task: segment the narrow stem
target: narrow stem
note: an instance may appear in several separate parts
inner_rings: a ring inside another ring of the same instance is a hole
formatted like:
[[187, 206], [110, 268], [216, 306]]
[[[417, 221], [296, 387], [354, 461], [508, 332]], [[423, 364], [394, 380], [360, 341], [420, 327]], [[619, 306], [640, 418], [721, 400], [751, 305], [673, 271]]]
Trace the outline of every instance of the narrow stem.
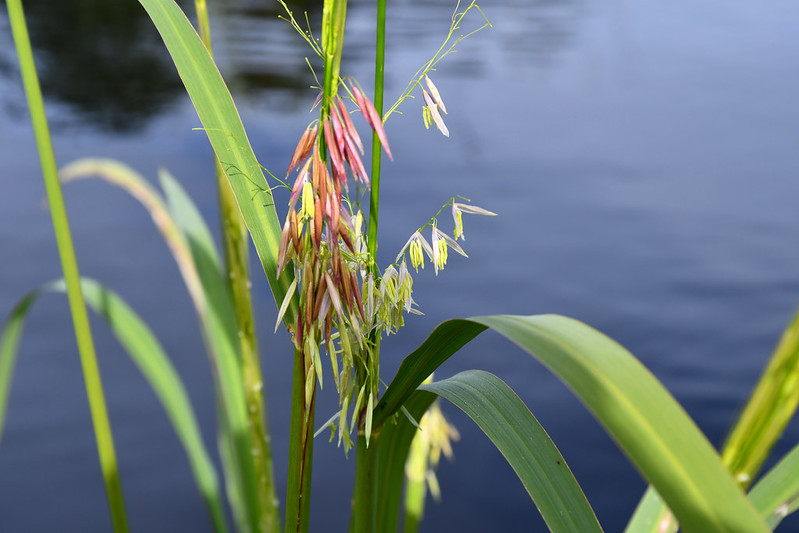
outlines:
[[376, 519], [376, 499], [377, 471], [376, 466], [378, 434], [372, 434], [368, 446], [364, 434], [359, 434], [356, 446], [356, 475], [353, 502], [353, 511], [352, 515], [353, 525], [350, 533], [372, 533], [375, 527]]
[[[373, 132], [372, 139], [372, 163], [369, 222], [368, 226], [367, 247], [372, 258], [376, 260], [380, 186], [381, 166], [381, 144], [377, 134]], [[386, 0], [378, 0], [377, 5], [376, 57], [375, 64], [375, 89], [373, 103], [378, 114], [383, 115], [385, 47], [386, 11]]]
[[[356, 448], [356, 476], [353, 500], [353, 533], [369, 533], [374, 530], [376, 505], [376, 462], [379, 434], [375, 431], [371, 436], [371, 441], [368, 445], [364, 434], [359, 432]], [[374, 261], [372, 268], [376, 271], [377, 238], [379, 206], [381, 162], [381, 144], [378, 135], [373, 131], [372, 140], [372, 163], [369, 219], [367, 241], [367, 249]], [[385, 47], [386, 11], [386, 0], [378, 0], [377, 7], [375, 78], [375, 87], [373, 103], [382, 120], [383, 112]], [[379, 357], [380, 341], [380, 334], [373, 334], [371, 339], [375, 357]]]
[[94, 430], [114, 531], [120, 533], [128, 531], [127, 521], [115, 454], [113, 439], [86, 308], [80, 285], [80, 276], [71, 236], [68, 219], [61, 189], [41, 92], [36, 71], [21, 0], [8, 0], [7, 7], [39, 153], [44, 181], [68, 296]]
[[290, 431], [287, 490], [286, 499], [285, 533], [306, 533], [308, 530], [313, 449], [313, 430], [315, 407], [315, 386], [311, 394], [311, 398], [306, 402], [305, 388], [306, 372], [304, 355], [301, 349], [295, 348], [292, 391], [292, 406]]
[[[251, 444], [259, 510], [259, 524], [251, 524], [255, 531], [273, 533], [280, 529], [271, 450], [264, 398], [264, 382], [260, 366], [251, 299], [248, 267], [249, 255], [246, 225], [241, 216], [230, 184], [216, 156], [215, 164], [220, 212], [220, 219], [228, 286], [233, 302], [239, 332], [243, 379]], [[209, 52], [213, 56], [209, 23], [205, 0], [194, 0], [202, 40]]]

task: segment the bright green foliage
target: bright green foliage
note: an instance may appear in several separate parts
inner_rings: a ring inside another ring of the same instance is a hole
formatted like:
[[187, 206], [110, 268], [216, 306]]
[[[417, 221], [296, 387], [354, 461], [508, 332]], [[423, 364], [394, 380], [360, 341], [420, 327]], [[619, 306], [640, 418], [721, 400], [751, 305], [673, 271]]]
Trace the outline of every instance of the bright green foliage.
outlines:
[[[94, 173], [129, 191], [147, 207], [174, 255], [195, 307], [214, 374], [219, 421], [219, 443], [229, 503], [237, 531], [270, 533], [279, 530], [265, 423], [259, 409], [261, 380], [246, 284], [229, 284], [227, 270], [246, 280], [246, 249], [239, 214], [250, 232], [283, 322], [294, 336], [294, 367], [285, 526], [287, 533], [309, 532], [316, 382], [322, 385], [321, 350], [326, 345], [340, 399], [339, 438], [349, 445], [351, 429], [358, 432], [352, 532], [396, 532], [399, 526], [405, 463], [420, 420], [438, 394], [458, 406], [476, 422], [507, 459], [553, 532], [600, 531], [599, 523], [560, 453], [525, 405], [497, 376], [473, 370], [439, 382], [421, 385], [441, 364], [487, 328], [497, 332], [540, 361], [568, 385], [598, 419], [652, 486], [628, 528], [629, 533], [682, 529], [689, 532], [765, 532], [799, 506], [799, 452], [796, 448], [745, 497], [739, 485], [748, 484], [799, 403], [799, 314], [788, 329], [721, 459], [695, 425], [662, 385], [626, 349], [585, 324], [560, 316], [491, 316], [445, 321], [405, 360], [378, 403], [381, 334], [395, 333], [404, 323], [404, 313], [413, 312], [413, 281], [405, 260], [417, 271], [429, 258], [436, 273], [446, 265], [449, 250], [466, 255], [456, 240], [463, 237], [463, 214], [495, 214], [451, 197], [454, 238], [439, 229], [437, 215], [412, 235], [393, 263], [381, 272], [376, 263], [381, 147], [390, 155], [383, 123], [424, 79], [424, 117], [446, 135], [444, 101], [428, 74], [465, 37], [488, 25], [454, 39], [467, 12], [481, 9], [472, 1], [462, 11], [457, 3], [449, 34], [431, 60], [422, 66], [393, 106], [383, 113], [383, 74], [385, 66], [386, 1], [378, 0], [374, 106], [356, 84], [342, 85], [340, 73], [347, 0], [324, 0], [321, 42], [299, 30], [323, 60], [325, 70], [319, 123], [308, 127], [294, 156], [307, 163], [298, 167], [296, 192], [300, 207], [280, 226], [269, 187], [251, 148], [232, 99], [210, 55], [210, 33], [203, 0], [196, 3], [206, 47], [174, 0], [140, 0], [165, 42], [201, 120], [224, 174], [220, 182], [224, 223], [226, 268], [205, 224], [183, 188], [164, 171], [160, 176], [166, 199], [129, 167], [105, 160], [83, 160], [64, 170], [65, 180]], [[218, 532], [227, 530], [217, 478], [181, 383], [154, 336], [116, 295], [92, 282], [82, 282], [87, 299], [107, 321], [154, 388], [188, 454], [194, 475]], [[361, 147], [344, 102], [335, 98], [343, 85], [374, 131], [369, 223], [364, 234], [361, 214], [344, 190], [326, 196], [317, 188], [329, 165], [342, 176], [344, 159], [363, 186], [369, 181], [354, 147], [348, 153], [347, 140]], [[40, 97], [30, 103], [45, 170], [60, 246], [66, 258], [64, 269], [81, 349], [92, 339], [81, 321], [79, 280], [67, 229]], [[0, 336], [0, 437], [17, 350], [28, 308], [41, 291], [33, 291], [12, 312]], [[107, 419], [97, 434], [116, 529], [126, 529]], [[93, 414], [104, 412], [96, 363], [87, 376]], [[415, 531], [425, 495], [421, 485], [406, 523], [406, 531]], [[32, 57], [23, 49], [20, 54], [27, 89], [35, 79]], [[8, 0], [16, 37], [23, 24], [18, 0]], [[340, 226], [339, 198], [344, 198], [348, 214]], [[421, 234], [430, 226], [430, 243]]]
[[527, 317], [497, 315], [463, 320], [452, 320], [442, 323], [418, 349], [406, 358], [375, 411], [375, 421], [378, 426], [387, 420], [433, 370], [457, 350], [487, 328], [495, 330], [541, 361], [573, 390], [606, 428], [641, 472], [660, 492], [686, 530], [707, 532], [722, 531], [765, 531], [766, 527], [722, 465], [718, 456], [691, 420], [657, 380], [625, 349], [607, 337], [578, 321], [555, 315], [544, 315]]
[[773, 468], [755, 485], [749, 495], [751, 501], [765, 519], [770, 527], [775, 528], [785, 516], [799, 509], [799, 445], [797, 445]]
[[68, 298], [95, 435], [97, 449], [114, 531], [118, 533], [126, 533], [128, 529], [126, 514], [113, 439], [91, 331], [83, 295], [80, 286], [80, 274], [72, 240], [69, 222], [59, 180], [49, 129], [21, 0], [8, 0], [7, 6], [11, 27], [41, 164], [43, 177], [62, 269], [67, 288]]
[[[87, 304], [106, 321], [114, 334], [145, 377], [162, 404], [187, 454], [195, 480], [206, 504], [217, 533], [227, 533], [220, 488], [216, 472], [203, 442], [194, 413], [182, 382], [160, 344], [146, 325], [120, 297], [93, 280], [83, 278], [81, 285]], [[63, 279], [32, 291], [19, 302], [10, 316], [0, 338], [0, 366], [6, 379], [0, 380], [0, 398], [7, 398], [10, 388], [11, 372], [5, 373], [16, 358], [20, 339], [30, 307], [43, 294], [50, 291], [65, 292], [66, 288]], [[0, 402], [0, 436], [8, 404]]]
[[[277, 254], [281, 231], [270, 189], [250, 145], [232, 98], [217, 68], [191, 24], [173, 0], [139, 0], [152, 19], [173, 59], [215, 152], [228, 178], [236, 198], [239, 208], [251, 235], [277, 304], [281, 304], [284, 295], [292, 280], [291, 273], [286, 269], [278, 279], [277, 274]], [[296, 303], [291, 303], [284, 318], [285, 324], [293, 324], [296, 320]]]
[[461, 409], [475, 421], [505, 457], [520, 479], [552, 531], [598, 532], [602, 530], [590, 506], [562, 456], [543, 428], [524, 404], [508, 386], [493, 374], [481, 371], [467, 371], [442, 381], [421, 385], [420, 390], [432, 392], [451, 402]]
[[749, 486], [773, 446], [794, 414], [799, 403], [799, 313], [797, 313], [786, 328], [770, 360], [738, 422], [731, 432], [722, 452], [722, 458], [736, 479], [744, 487]]

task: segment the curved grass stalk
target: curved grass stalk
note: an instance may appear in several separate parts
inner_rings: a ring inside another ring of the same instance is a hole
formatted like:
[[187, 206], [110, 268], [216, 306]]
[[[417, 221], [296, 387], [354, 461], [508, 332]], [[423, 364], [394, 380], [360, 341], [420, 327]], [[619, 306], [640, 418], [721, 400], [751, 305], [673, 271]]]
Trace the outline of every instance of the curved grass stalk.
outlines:
[[[220, 214], [222, 244], [227, 284], [232, 298], [239, 335], [243, 377], [254, 460], [255, 473], [258, 480], [258, 496], [261, 512], [261, 529], [267, 532], [278, 531], [280, 527], [271, 450], [265, 404], [265, 386], [260, 364], [250, 291], [249, 260], [247, 229], [237, 206], [234, 193], [218, 158], [214, 156]], [[212, 58], [213, 54], [206, 0], [195, 0], [201, 39]]]
[[708, 441], [670, 394], [629, 352], [609, 338], [578, 321], [555, 315], [523, 316], [496, 315], [443, 322], [418, 349], [407, 357], [375, 410], [374, 423], [378, 429], [389, 420], [427, 376], [461, 347], [488, 328], [498, 332], [538, 359], [567, 384], [594, 414], [642, 473], [657, 489], [686, 531], [719, 532], [768, 531], [766, 525], [731, 477]]
[[432, 392], [451, 402], [466, 413], [484, 432], [497, 447], [517, 474], [551, 531], [569, 531], [585, 533], [601, 533], [602, 529], [591, 507], [561, 454], [546, 432], [516, 394], [501, 380], [492, 374], [482, 371], [466, 371], [446, 380], [420, 385], [419, 390]]
[[[67, 166], [62, 172], [62, 178], [67, 181], [96, 175], [126, 190], [147, 208], [175, 258], [195, 306], [215, 379], [217, 405], [220, 419], [220, 447], [228, 483], [228, 495], [239, 530], [274, 531], [277, 525], [266, 511], [258, 466], [252, 452], [255, 446], [248, 420], [240, 346], [231, 297], [224, 280], [218, 252], [208, 229], [194, 205], [178, 183], [165, 171], [161, 171], [161, 181], [169, 202], [169, 207], [156, 191], [138, 174], [128, 167], [112, 160], [84, 159]], [[274, 507], [274, 499], [268, 502]]]
[[94, 429], [99, 458], [114, 530], [118, 533], [128, 532], [128, 527], [112, 434], [84, 298], [81, 290], [79, 270], [75, 254], [67, 215], [61, 189], [41, 92], [36, 71], [21, 0], [8, 0], [7, 7], [34, 130], [61, 263], [66, 283], [69, 302]]
[[[160, 344], [147, 326], [120, 297], [94, 280], [83, 278], [81, 282], [83, 293], [89, 306], [102, 317], [140, 370], [160, 400], [186, 453], [198, 488], [204, 500], [216, 532], [224, 533], [228, 531], [217, 473], [203, 442], [197, 421], [183, 384]], [[0, 436], [3, 429], [11, 378], [20, 340], [30, 306], [45, 292], [65, 292], [66, 286], [62, 279], [33, 290], [21, 300], [10, 314], [0, 335], [0, 423]]]
[[[215, 152], [221, 163], [235, 196], [239, 209], [251, 236], [277, 305], [281, 303], [292, 280], [292, 272], [287, 268], [277, 277], [277, 259], [282, 227], [278, 220], [271, 191], [251, 147], [232, 98], [217, 68], [191, 24], [173, 0], [139, 0], [155, 25], [171, 55]], [[298, 304], [295, 298], [290, 304], [284, 316], [284, 324], [288, 326], [296, 323]]]
[[[786, 328], [769, 362], [736, 424], [731, 431], [722, 451], [722, 461], [742, 488], [748, 487], [757, 474], [764, 460], [794, 414], [799, 400], [799, 312], [797, 312]], [[678, 525], [677, 520], [654, 489], [650, 487], [644, 495], [626, 529], [626, 533], [665, 533], [677, 531]]]

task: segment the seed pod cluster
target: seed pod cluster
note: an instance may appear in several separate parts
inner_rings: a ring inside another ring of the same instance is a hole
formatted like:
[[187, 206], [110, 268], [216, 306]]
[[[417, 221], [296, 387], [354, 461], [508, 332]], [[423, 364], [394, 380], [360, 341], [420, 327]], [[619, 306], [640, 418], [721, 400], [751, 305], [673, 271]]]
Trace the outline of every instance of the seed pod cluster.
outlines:
[[[321, 122], [310, 126], [303, 132], [291, 158], [286, 175], [287, 180], [296, 170], [289, 201], [289, 211], [284, 224], [279, 246], [277, 268], [278, 274], [293, 263], [295, 283], [286, 298], [298, 297], [299, 311], [293, 333], [295, 345], [304, 351], [306, 368], [306, 392], [311, 392], [316, 380], [322, 385], [320, 346], [324, 344], [330, 357], [342, 409], [339, 425], [339, 438], [349, 445], [349, 428], [354, 427], [364, 408], [372, 403], [377, 392], [378, 376], [377, 362], [370, 357], [365, 337], [369, 331], [359, 279], [363, 280], [366, 273], [367, 255], [360, 230], [361, 218], [354, 217], [346, 200], [348, 176], [362, 186], [369, 187], [369, 177], [362, 161], [363, 145], [344, 102], [337, 97], [329, 104]], [[390, 152], [379, 116], [370, 101], [353, 85], [355, 100], [367, 122], [376, 132], [390, 157]], [[361, 386], [356, 395], [356, 375]], [[348, 411], [351, 407], [354, 411], [350, 418]], [[357, 400], [350, 406], [353, 396]], [[364, 381], [363, 376], [373, 376]]]

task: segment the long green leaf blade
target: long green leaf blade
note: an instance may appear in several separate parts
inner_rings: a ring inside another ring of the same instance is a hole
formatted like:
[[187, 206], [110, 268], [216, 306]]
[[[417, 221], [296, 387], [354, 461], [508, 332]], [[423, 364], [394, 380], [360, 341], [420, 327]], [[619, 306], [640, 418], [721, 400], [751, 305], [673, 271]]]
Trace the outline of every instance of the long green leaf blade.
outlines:
[[504, 336], [538, 359], [568, 385], [594, 414], [642, 473], [658, 490], [686, 531], [711, 532], [767, 531], [766, 525], [724, 468], [712, 446], [670, 394], [627, 350], [603, 334], [575, 320], [556, 315], [522, 316], [496, 315], [462, 320], [453, 320], [442, 323], [420, 347], [403, 362], [397, 375], [378, 406], [380, 419], [384, 422], [409, 395], [408, 388], [415, 388], [444, 360], [486, 328], [490, 328]]
[[482, 371], [466, 371], [448, 379], [420, 386], [420, 390], [432, 392], [448, 400], [466, 413], [485, 433], [503, 455], [514, 470], [538, 508], [551, 531], [577, 531], [581, 532], [602, 531], [594, 513], [563, 457], [544, 429], [515, 393], [501, 380], [492, 374]]
[[232, 300], [225, 281], [217, 249], [209, 230], [196, 207], [180, 184], [166, 172], [162, 171], [160, 177], [172, 217], [183, 232], [200, 281], [205, 306], [198, 311], [205, 338], [208, 345], [218, 390], [217, 399], [220, 410], [220, 448], [227, 478], [228, 495], [239, 530], [272, 531], [278, 526], [273, 521], [274, 499], [266, 501], [259, 490], [272, 478], [272, 474], [263, 468], [262, 456], [251, 453], [257, 447], [248, 421], [240, 347]]
[[80, 275], [65, 204], [57, 172], [57, 167], [42, 96], [21, 0], [8, 0], [7, 7], [11, 29], [36, 141], [49, 208], [63, 275], [68, 289], [67, 293], [70, 310], [95, 437], [96, 445], [113, 528], [116, 533], [127, 533], [128, 525], [112, 432], [86, 306], [80, 287]]
[[16, 362], [19, 345], [26, 322], [29, 307], [35, 302], [40, 292], [36, 290], [29, 293], [18, 302], [7, 317], [0, 333], [0, 444], [2, 440], [3, 432], [12, 382], [12, 378]]
[[[286, 291], [292, 280], [290, 269], [284, 269], [280, 279], [276, 277], [277, 255], [282, 228], [278, 220], [271, 192], [252, 149], [231, 96], [211, 57], [189, 21], [173, 0], [139, 0], [148, 13], [164, 41], [197, 112], [207, 135], [233, 189], [239, 208], [251, 235], [277, 305], [281, 303]], [[289, 308], [284, 318], [285, 324], [293, 324], [296, 320], [297, 305], [295, 301]]]
[[[376, 471], [376, 475], [378, 486], [376, 500], [376, 533], [396, 533], [401, 509], [402, 489], [405, 476], [405, 465], [411, 443], [418, 429], [404, 414], [399, 414], [396, 419], [385, 424], [380, 432]], [[435, 395], [428, 392], [416, 390], [404, 404], [407, 415], [419, 421], [435, 399]]]
[[765, 519], [767, 524], [772, 528], [776, 528], [782, 519], [799, 508], [799, 445], [797, 445], [755, 485], [749, 495], [749, 499]]
[[[145, 377], [162, 404], [187, 454], [196, 483], [206, 503], [217, 532], [227, 531], [220, 488], [217, 475], [209, 454], [203, 442], [196, 418], [183, 383], [157, 339], [146, 325], [125, 302], [114, 293], [93, 280], [83, 279], [82, 286], [86, 300], [96, 313], [104, 319]], [[53, 287], [60, 290], [60, 283]]]
[[[150, 330], [131, 308], [114, 293], [93, 280], [83, 278], [80, 284], [87, 304], [106, 321], [115, 335], [147, 380], [161, 402], [188, 457], [195, 481], [207, 507], [216, 531], [222, 533], [228, 532], [224, 516], [223, 505], [217, 474], [202, 439], [198, 424], [183, 384], [160, 344]], [[20, 339], [30, 307], [44, 291], [65, 292], [65, 283], [59, 280], [29, 293], [15, 307], [8, 319], [0, 337], [0, 404], [0, 436], [3, 429], [13, 362], [16, 358]]]
[[[732, 430], [722, 450], [722, 461], [743, 488], [747, 488], [757, 474], [764, 460], [794, 414], [799, 402], [799, 312], [797, 312], [784, 331], [744, 410]], [[650, 487], [639, 505], [626, 530], [627, 533], [669, 533], [677, 530], [678, 525], [664, 503]]]
[[677, 531], [679, 525], [674, 516], [668, 508], [663, 500], [654, 488], [650, 485], [636, 508], [634, 513], [625, 529], [625, 533], [673, 533]]
[[748, 403], [732, 431], [722, 451], [722, 459], [737, 480], [745, 487], [752, 481], [773, 446], [794, 414], [799, 403], [799, 312], [797, 312], [785, 330]]
[[239, 337], [231, 298], [228, 291], [217, 249], [207, 225], [186, 192], [166, 170], [160, 172], [161, 182], [167, 197], [168, 207], [158, 193], [144, 178], [129, 167], [116, 161], [104, 159], [82, 159], [62, 169], [61, 178], [66, 181], [93, 176], [97, 176], [127, 191], [146, 207], [174, 256], [195, 306], [209, 354], [217, 389], [220, 447], [227, 483], [228, 497], [239, 529], [258, 528], [266, 532], [275, 529], [275, 498], [270, 495], [272, 476], [264, 446], [255, 455], [251, 451], [266, 443], [261, 433], [248, 423], [248, 412], [244, 396]]
[[475, 337], [486, 329], [486, 326], [470, 320], [450, 320], [439, 324], [421, 346], [403, 360], [397, 373], [376, 407], [373, 416], [373, 427], [379, 428], [398, 410], [424, 380], [429, 376], [447, 359]]

